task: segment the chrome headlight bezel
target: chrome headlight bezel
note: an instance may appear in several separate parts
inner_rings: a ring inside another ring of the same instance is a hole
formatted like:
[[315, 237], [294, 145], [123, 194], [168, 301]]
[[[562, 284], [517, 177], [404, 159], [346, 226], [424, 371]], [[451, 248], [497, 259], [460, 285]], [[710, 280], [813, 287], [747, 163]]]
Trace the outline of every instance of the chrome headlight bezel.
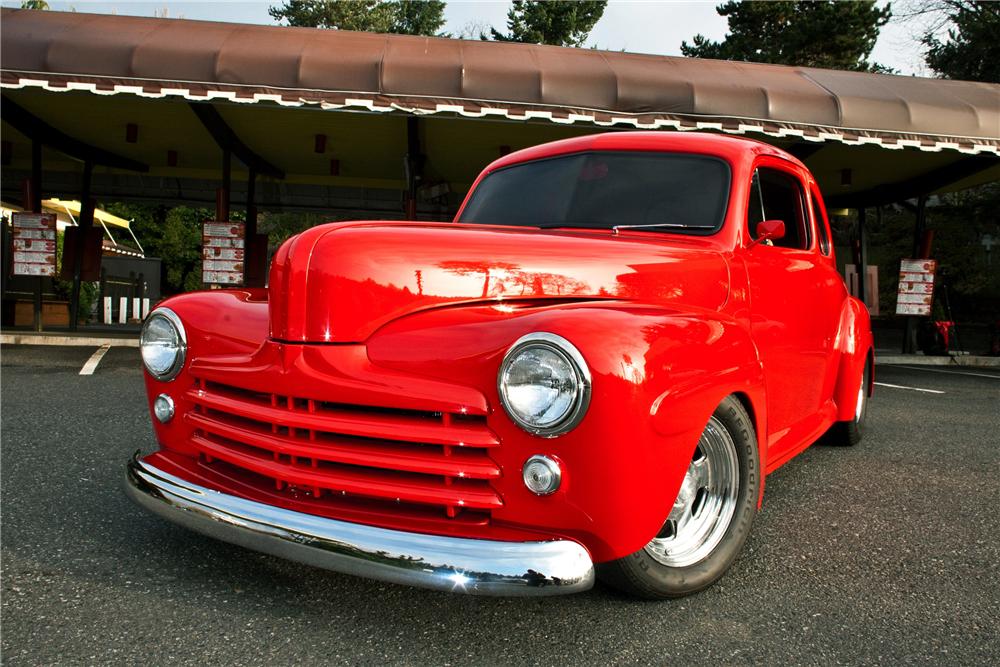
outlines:
[[[161, 307], [153, 311], [147, 318], [143, 325], [140, 335], [140, 353], [143, 359], [143, 364], [148, 373], [156, 379], [163, 382], [172, 381], [179, 373], [183, 367], [186, 359], [187, 342], [185, 329], [178, 315], [169, 308]], [[142, 352], [146, 344], [146, 335], [149, 327], [155, 319], [161, 319], [165, 321], [174, 329], [178, 343], [173, 361], [167, 371], [159, 372], [153, 369], [146, 363], [146, 359]]]
[[[500, 365], [497, 376], [497, 389], [500, 401], [510, 419], [522, 429], [534, 435], [550, 438], [564, 434], [576, 427], [584, 417], [589, 405], [591, 394], [591, 374], [582, 354], [567, 340], [559, 335], [547, 332], [533, 332], [520, 337], [507, 351]], [[543, 348], [560, 356], [572, 370], [576, 386], [576, 392], [572, 402], [566, 412], [555, 423], [542, 427], [525, 420], [511, 405], [507, 395], [506, 375], [511, 364], [523, 352], [532, 348]]]

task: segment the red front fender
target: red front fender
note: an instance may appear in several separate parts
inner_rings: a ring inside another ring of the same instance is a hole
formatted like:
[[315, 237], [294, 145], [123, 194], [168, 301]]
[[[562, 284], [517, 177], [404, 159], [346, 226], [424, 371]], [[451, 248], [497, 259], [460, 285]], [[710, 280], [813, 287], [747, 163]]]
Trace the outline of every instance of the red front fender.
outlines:
[[[504, 506], [492, 512], [497, 525], [542, 531], [583, 542], [599, 562], [625, 556], [641, 548], [661, 529], [686, 472], [699, 437], [714, 409], [729, 394], [741, 394], [756, 416], [759, 432], [764, 432], [762, 371], [752, 341], [739, 323], [712, 311], [684, 314], [656, 308], [603, 303], [533, 309], [512, 313], [488, 307], [445, 309], [405, 318], [379, 330], [366, 344], [373, 364], [417, 375], [434, 376], [481, 390], [490, 403], [488, 424], [504, 443], [493, 454], [504, 473], [494, 484], [504, 499]], [[495, 379], [503, 354], [522, 334], [540, 331], [552, 332], [571, 342], [581, 352], [594, 378], [588, 414], [575, 429], [554, 439], [530, 435], [515, 425], [500, 406]], [[521, 465], [533, 454], [544, 454], [560, 460], [564, 469], [563, 485], [555, 495], [540, 497], [528, 492], [521, 479]]]

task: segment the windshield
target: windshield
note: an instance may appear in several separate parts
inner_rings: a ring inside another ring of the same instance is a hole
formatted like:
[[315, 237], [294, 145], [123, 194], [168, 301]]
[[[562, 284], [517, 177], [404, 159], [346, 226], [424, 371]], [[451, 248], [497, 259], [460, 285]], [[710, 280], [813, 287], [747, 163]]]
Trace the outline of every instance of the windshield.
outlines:
[[647, 227], [651, 231], [710, 233], [720, 228], [726, 211], [730, 179], [729, 166], [720, 159], [697, 155], [637, 152], [588, 152], [513, 165], [489, 174], [477, 187], [461, 216], [460, 222], [500, 225], [605, 229], [634, 226]]

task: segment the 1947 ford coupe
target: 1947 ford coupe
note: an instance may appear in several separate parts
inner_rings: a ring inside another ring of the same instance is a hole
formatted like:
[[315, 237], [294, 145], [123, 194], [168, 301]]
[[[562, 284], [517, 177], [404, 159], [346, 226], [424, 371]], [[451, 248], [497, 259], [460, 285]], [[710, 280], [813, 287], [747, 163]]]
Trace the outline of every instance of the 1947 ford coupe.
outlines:
[[267, 289], [216, 290], [173, 297], [152, 311], [140, 335], [146, 386], [159, 450], [127, 464], [126, 491], [139, 504], [172, 521], [229, 542], [331, 570], [442, 590], [495, 595], [547, 595], [588, 590], [596, 578], [639, 597], [676, 597], [703, 589], [721, 577], [739, 553], [763, 497], [764, 477], [822, 436], [850, 446], [860, 440], [872, 387], [873, 349], [868, 312], [847, 290], [835, 267], [830, 231], [816, 181], [797, 158], [764, 143], [715, 135], [635, 132], [586, 136], [522, 150], [495, 161], [480, 175], [453, 222], [345, 222], [313, 227], [284, 243], [273, 258]]

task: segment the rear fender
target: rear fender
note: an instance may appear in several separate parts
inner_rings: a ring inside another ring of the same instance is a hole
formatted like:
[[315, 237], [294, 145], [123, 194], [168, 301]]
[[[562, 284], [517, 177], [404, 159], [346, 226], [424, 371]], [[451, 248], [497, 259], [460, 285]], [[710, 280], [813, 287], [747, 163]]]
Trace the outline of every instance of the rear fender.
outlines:
[[843, 306], [834, 348], [841, 354], [833, 397], [837, 408], [837, 421], [848, 421], [854, 418], [858, 392], [865, 363], [870, 361], [872, 365], [866, 396], [872, 396], [874, 377], [874, 355], [869, 313], [865, 305], [856, 298], [848, 297]]

